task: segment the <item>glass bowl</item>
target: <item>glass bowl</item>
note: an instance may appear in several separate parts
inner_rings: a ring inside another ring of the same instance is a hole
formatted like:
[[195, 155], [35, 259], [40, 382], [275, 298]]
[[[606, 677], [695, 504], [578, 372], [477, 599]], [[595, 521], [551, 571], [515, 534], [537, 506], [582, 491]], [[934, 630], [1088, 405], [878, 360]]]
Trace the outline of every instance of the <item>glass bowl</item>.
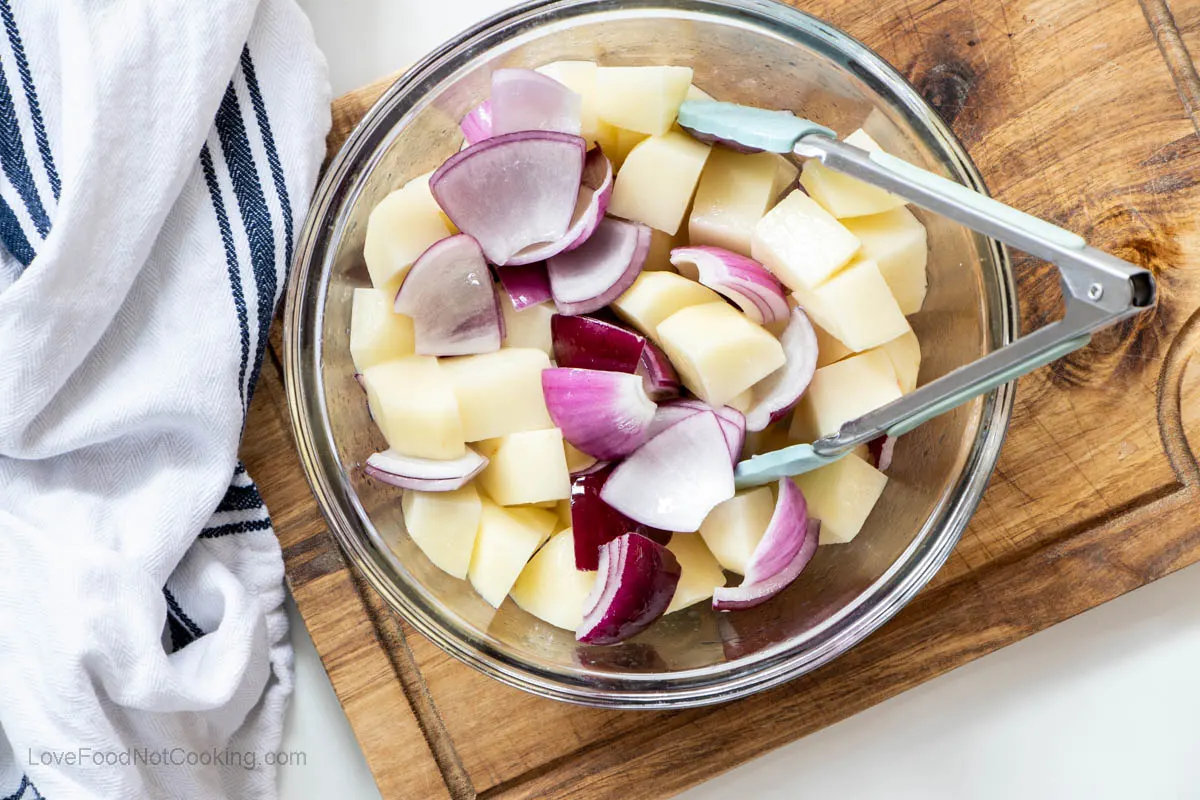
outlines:
[[[861, 126], [893, 154], [982, 191], [984, 183], [951, 132], [911, 86], [876, 54], [834, 27], [783, 5], [752, 0], [552, 0], [525, 4], [495, 16], [439, 48], [398, 79], [364, 118], [326, 170], [302, 234], [286, 303], [284, 361], [291, 417], [303, 465], [329, 525], [352, 564], [406, 621], [449, 653], [500, 681], [546, 697], [595, 706], [653, 708], [693, 706], [740, 698], [808, 672], [846, 651], [897, 612], [945, 562], [979, 501], [998, 455], [1014, 401], [1011, 385], [933, 421], [901, 439], [884, 495], [861, 534], [850, 544], [821, 547], [802, 578], [781, 595], [756, 609], [719, 615], [704, 604], [670, 615], [627, 643], [609, 647], [579, 646], [570, 632], [554, 628], [506, 601], [497, 612], [468, 585], [435, 569], [405, 533], [397, 490], [364, 478], [359, 463], [385, 444], [371, 422], [347, 348], [352, 291], [369, 283], [361, 251], [370, 209], [391, 190], [437, 166], [461, 145], [457, 121], [487, 96], [491, 71], [500, 67], [533, 67], [561, 59], [595, 60], [610, 65], [682, 64], [694, 68], [695, 83], [719, 99], [790, 110], [845, 134]], [[923, 383], [1011, 341], [1019, 321], [1010, 263], [1003, 248], [938, 216], [921, 214], [930, 231], [929, 294], [923, 310], [911, 319], [923, 347]]]

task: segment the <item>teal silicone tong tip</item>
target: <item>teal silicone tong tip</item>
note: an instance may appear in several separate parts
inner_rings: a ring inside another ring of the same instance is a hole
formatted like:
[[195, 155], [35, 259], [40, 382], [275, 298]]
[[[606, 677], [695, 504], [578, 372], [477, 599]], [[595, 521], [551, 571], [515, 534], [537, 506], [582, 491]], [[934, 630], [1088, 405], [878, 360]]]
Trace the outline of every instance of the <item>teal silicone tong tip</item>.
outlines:
[[692, 100], [683, 102], [678, 113], [678, 123], [699, 139], [710, 142], [718, 142], [742, 151], [765, 151], [784, 154], [790, 154], [801, 137], [814, 133], [836, 138], [834, 131], [785, 111], [775, 111], [723, 102]]

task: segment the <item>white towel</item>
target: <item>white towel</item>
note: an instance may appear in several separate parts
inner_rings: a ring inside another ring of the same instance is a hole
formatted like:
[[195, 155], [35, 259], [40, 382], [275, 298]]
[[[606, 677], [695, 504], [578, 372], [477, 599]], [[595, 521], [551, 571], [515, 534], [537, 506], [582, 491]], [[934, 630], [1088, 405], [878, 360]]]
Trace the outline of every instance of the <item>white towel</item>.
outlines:
[[280, 551], [262, 501], [235, 456], [270, 325], [320, 165], [329, 123], [328, 77], [308, 22], [291, 0], [0, 0], [0, 507], [0, 798], [263, 798], [277, 794], [270, 754], [279, 747], [282, 717], [292, 681]]

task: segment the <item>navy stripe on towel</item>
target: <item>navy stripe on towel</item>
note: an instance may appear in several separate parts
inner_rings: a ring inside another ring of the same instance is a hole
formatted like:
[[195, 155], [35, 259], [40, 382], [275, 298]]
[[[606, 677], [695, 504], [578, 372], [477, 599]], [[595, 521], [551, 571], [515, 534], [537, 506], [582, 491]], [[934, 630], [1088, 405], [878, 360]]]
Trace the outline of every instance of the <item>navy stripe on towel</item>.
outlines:
[[217, 512], [228, 511], [238, 511], [249, 510], [263, 507], [263, 502], [257, 488], [252, 484], [248, 486], [230, 486], [217, 508]]
[[15, 213], [5, 200], [0, 197], [0, 240], [11, 255], [19, 261], [24, 267], [28, 267], [33, 260], [36, 254], [29, 242]]
[[256, 531], [262, 531], [271, 529], [271, 523], [269, 519], [259, 519], [207, 527], [201, 531], [199, 538], [219, 538], [225, 536]]
[[163, 592], [168, 608], [167, 620], [172, 642], [173, 653], [194, 641], [204, 634], [200, 628], [183, 610], [171, 592], [164, 586]]
[[35, 86], [23, 43], [9, 0], [0, 0], [0, 12], [15, 59], [17, 68], [30, 112], [36, 142], [55, 200], [59, 199], [61, 191], [61, 184], [50, 147]]
[[241, 63], [250, 99], [263, 139], [263, 143], [273, 181], [280, 203], [282, 211], [285, 237], [285, 270], [290, 268], [293, 251], [293, 225], [292, 212], [284, 174], [271, 128], [264, 100], [248, 46], [245, 46], [241, 56]]
[[[0, 800], [45, 800], [30, 780], [27, 775], [23, 775], [20, 784], [14, 793], [4, 798], [0, 798]], [[25, 796], [26, 790], [32, 791], [32, 796], [28, 797]]]
[[3, 68], [0, 62], [0, 168], [16, 190], [27, 210], [39, 235], [44, 239], [50, 230], [50, 221], [41, 200], [28, 163], [14, 103]]

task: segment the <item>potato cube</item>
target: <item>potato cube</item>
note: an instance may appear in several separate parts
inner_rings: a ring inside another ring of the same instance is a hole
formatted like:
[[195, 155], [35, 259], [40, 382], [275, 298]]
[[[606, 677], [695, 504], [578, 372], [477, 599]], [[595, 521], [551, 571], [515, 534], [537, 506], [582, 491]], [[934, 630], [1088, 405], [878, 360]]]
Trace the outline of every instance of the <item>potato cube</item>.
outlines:
[[660, 323], [683, 308], [705, 304], [723, 302], [720, 296], [710, 289], [673, 272], [660, 271], [640, 274], [629, 289], [613, 302], [612, 307], [618, 316], [633, 326], [641, 333], [657, 342], [657, 329]]
[[847, 543], [858, 534], [882, 493], [888, 480], [887, 476], [856, 455], [850, 453], [836, 462], [792, 479], [804, 494], [811, 518], [821, 519], [820, 545]]
[[568, 528], [555, 534], [533, 557], [524, 568], [511, 591], [511, 597], [520, 608], [553, 626], [573, 631], [582, 623], [584, 602], [597, 580], [596, 572], [576, 570], [572, 529]]
[[613, 154], [610, 158], [614, 168], [619, 171], [634, 148], [650, 136], [646, 134], [614, 127], [615, 135], [615, 148]]
[[921, 361], [921, 351], [919, 342], [915, 334], [911, 330], [901, 336], [883, 345], [879, 348], [887, 354], [892, 363], [902, 392], [906, 395], [916, 389]]
[[753, 406], [755, 398], [752, 388], [745, 391], [728, 401], [726, 405], [737, 410], [745, 414]]
[[818, 346], [818, 358], [816, 366], [818, 369], [841, 360], [855, 352], [819, 325], [814, 323], [813, 327], [815, 332]]
[[688, 89], [685, 99], [687, 100], [712, 101], [715, 99], [706, 92], [698, 87], [693, 83]]
[[769, 486], [762, 486], [739, 492], [732, 498], [716, 506], [701, 525], [699, 532], [708, 548], [722, 567], [738, 574], [745, 575], [748, 562], [766, 531], [774, 511], [775, 500]]
[[672, 130], [646, 139], [636, 145], [625, 159], [616, 178], [608, 211], [611, 215], [642, 223], [671, 235], [678, 232], [692, 198], [711, 147], [679, 131]]
[[482, 514], [482, 503], [474, 485], [469, 484], [457, 490], [446, 492], [431, 492], [405, 491], [402, 500], [402, 511], [408, 534], [436, 567], [459, 579], [466, 579], [473, 549]]
[[847, 264], [859, 249], [859, 240], [816, 202], [799, 190], [794, 190], [762, 218], [755, 227], [751, 242], [751, 256], [769, 269], [780, 281], [793, 290], [817, 286]]
[[488, 498], [483, 496], [481, 519], [469, 565], [468, 578], [479, 594], [493, 607], [499, 608], [517, 580], [525, 566], [536, 551], [550, 536], [556, 521], [556, 514], [545, 510], [533, 508], [507, 508], [497, 505]]
[[369, 216], [365, 236], [364, 257], [373, 286], [393, 301], [411, 265], [430, 245], [452, 234], [429, 188], [429, 174], [414, 179], [401, 188], [392, 192], [376, 205]]
[[[905, 200], [882, 189], [826, 167], [814, 158], [806, 163], [800, 178], [800, 183], [813, 198], [836, 217], [840, 218], [870, 215], [885, 212], [905, 205]], [[847, 143], [872, 152], [881, 152], [879, 145], [860, 129], [844, 139]]]
[[727, 303], [719, 302], [685, 308], [665, 319], [657, 328], [661, 345], [685, 386], [700, 398], [714, 406], [722, 406], [783, 365], [786, 358], [779, 341]]
[[867, 260], [857, 262], [815, 289], [796, 289], [794, 296], [813, 321], [854, 351], [858, 353], [894, 339], [911, 329], [875, 262]]
[[581, 137], [590, 142], [595, 142], [607, 133], [602, 129], [610, 127], [599, 120], [597, 102], [596, 77], [597, 65], [591, 61], [558, 61], [538, 67], [536, 71], [559, 82], [581, 97]]
[[508, 506], [561, 500], [570, 497], [571, 486], [561, 431], [556, 428], [545, 430], [516, 432], [500, 437], [499, 447], [489, 456], [489, 464], [479, 476], [480, 487], [498, 504]]
[[570, 444], [564, 441], [565, 456], [568, 470], [571, 474], [575, 474], [595, 465], [598, 460], [594, 457], [582, 452]]
[[501, 288], [497, 288], [505, 330], [504, 347], [538, 349], [552, 357], [552, 342], [550, 319], [556, 313], [552, 302], [547, 302], [525, 307], [519, 311], [515, 310], [510, 296]]
[[558, 522], [556, 526], [559, 530], [571, 528], [573, 524], [572, 519], [570, 499], [565, 500], [561, 500], [556, 503], [556, 513], [558, 517]]
[[751, 255], [751, 239], [756, 225], [772, 206], [781, 189], [795, 177], [795, 167], [774, 153], [745, 154], [722, 148], [714, 148], [701, 175], [689, 221], [689, 242], [691, 246], [706, 245], [721, 247], [747, 256]]
[[688, 67], [668, 66], [649, 66], [645, 67], [599, 67], [596, 73], [596, 89], [597, 111], [601, 119], [618, 127], [655, 136], [667, 133], [674, 121], [691, 85], [692, 69]]
[[861, 240], [861, 258], [874, 260], [905, 316], [919, 311], [925, 299], [927, 287], [927, 233], [923, 224], [906, 208], [898, 208], [884, 213], [844, 220], [843, 225]]
[[362, 373], [367, 392], [369, 406], [376, 422], [391, 448], [405, 455], [416, 457], [447, 460], [460, 457], [466, 452], [463, 427], [452, 383], [435, 358], [423, 356], [408, 356], [369, 367]]
[[683, 235], [683, 231], [676, 235], [672, 236], [656, 229], [651, 229], [650, 246], [642, 272], [665, 271], [675, 272], [675, 268], [670, 261], [670, 253], [673, 248], [686, 246], [687, 238]]
[[818, 438], [837, 432], [844, 423], [902, 397], [900, 387], [890, 359], [882, 350], [876, 349], [859, 354], [817, 370], [808, 388], [796, 408], [790, 433], [792, 439], [799, 442], [811, 442]]
[[355, 368], [359, 373], [376, 364], [415, 353], [413, 321], [410, 317], [394, 313], [392, 300], [375, 288], [355, 288], [352, 301], [350, 338], [350, 351]]
[[704, 540], [695, 533], [675, 533], [666, 547], [676, 556], [681, 568], [680, 579], [671, 602], [664, 613], [669, 614], [688, 607], [711, 598], [716, 588], [725, 586], [726, 580], [720, 565], [706, 546]]
[[442, 368], [449, 377], [462, 419], [462, 428], [466, 441], [475, 442], [521, 431], [549, 429], [555, 427], [546, 408], [541, 381], [541, 371], [550, 367], [550, 359], [543, 350], [528, 348], [506, 348], [496, 352], [441, 360]]

